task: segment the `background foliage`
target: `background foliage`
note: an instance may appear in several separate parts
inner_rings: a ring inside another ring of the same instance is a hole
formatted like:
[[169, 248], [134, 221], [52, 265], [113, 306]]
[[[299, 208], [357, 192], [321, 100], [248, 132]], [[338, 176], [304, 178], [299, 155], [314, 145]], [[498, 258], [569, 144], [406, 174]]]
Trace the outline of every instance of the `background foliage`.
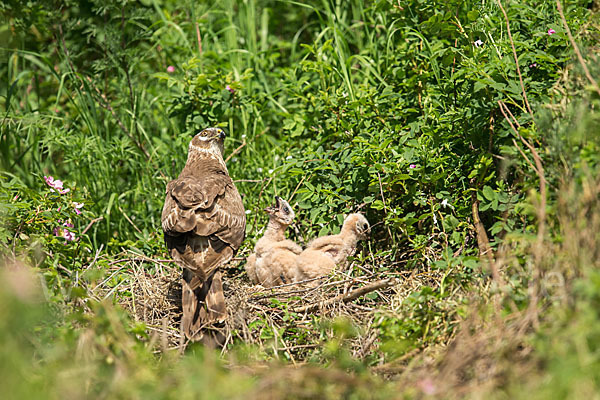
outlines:
[[[186, 362], [195, 363], [227, 380], [240, 379], [240, 394], [253, 379], [224, 374], [216, 361], [199, 358], [155, 360], [139, 339], [145, 331], [106, 305], [88, 306], [86, 287], [105, 278], [120, 282], [120, 274], [106, 276], [112, 258], [124, 249], [151, 257], [165, 257], [159, 220], [166, 184], [185, 164], [187, 143], [195, 132], [207, 126], [222, 126], [229, 132], [225, 153], [233, 155], [228, 164], [248, 211], [247, 239], [239, 255], [247, 255], [266, 220], [261, 210], [277, 195], [293, 200], [298, 215], [294, 239], [301, 241], [339, 229], [344, 213], [361, 210], [374, 226], [373, 238], [356, 258], [380, 274], [439, 275], [403, 298], [397, 307], [378, 309], [380, 342], [377, 364], [450, 340], [474, 298], [503, 294], [506, 313], [531, 309], [531, 290], [537, 278], [568, 253], [552, 248], [541, 265], [532, 244], [539, 230], [540, 182], [531, 150], [521, 142], [501, 112], [498, 102], [503, 101], [520, 125], [519, 134], [538, 150], [548, 188], [546, 246], [565, 240], [559, 196], [569, 182], [577, 194], [595, 179], [599, 159], [598, 96], [584, 76], [554, 1], [506, 2], [512, 41], [498, 1], [315, 1], [303, 2], [261, 0], [206, 2], [178, 1], [43, 1], [35, 2], [6, 1], [2, 5], [0, 83], [0, 202], [3, 218], [0, 234], [3, 252], [37, 267], [43, 274], [58, 329], [59, 349], [40, 354], [30, 348], [46, 346], [46, 320], [4, 322], [3, 335], [14, 325], [36, 333], [13, 358], [25, 366], [31, 357], [43, 360], [39, 374], [44, 377], [63, 362], [65, 348], [97, 336], [89, 368], [132, 373], [127, 365], [144, 365], [131, 387], [101, 388], [112, 373], [102, 374], [85, 389], [87, 394], [138, 396], [175, 368], [175, 381], [186, 382]], [[566, 20], [594, 76], [598, 77], [598, 2], [579, 0], [563, 4]], [[478, 217], [487, 232], [492, 252], [515, 261], [501, 270], [506, 286], [490, 285], [490, 266], [479, 261]], [[587, 326], [598, 319], [588, 308], [595, 300], [591, 294], [575, 298], [589, 313], [558, 318]], [[573, 292], [591, 293], [586, 259], [575, 267]], [[70, 193], [52, 192], [43, 176], [63, 180]], [[542, 332], [538, 350], [542, 359], [556, 360]], [[373, 378], [355, 374], [357, 392]], [[525, 98], [513, 55], [513, 44], [526, 94]], [[178, 383], [164, 382], [165, 398]], [[78, 240], [68, 241], [63, 230], [71, 229]], [[558, 383], [568, 394], [571, 380]], [[70, 389], [58, 382], [56, 394]], [[564, 200], [578, 205], [578, 195]], [[562, 306], [550, 301], [539, 307]], [[85, 204], [78, 215], [74, 204]], [[561, 331], [554, 323], [547, 332]]]

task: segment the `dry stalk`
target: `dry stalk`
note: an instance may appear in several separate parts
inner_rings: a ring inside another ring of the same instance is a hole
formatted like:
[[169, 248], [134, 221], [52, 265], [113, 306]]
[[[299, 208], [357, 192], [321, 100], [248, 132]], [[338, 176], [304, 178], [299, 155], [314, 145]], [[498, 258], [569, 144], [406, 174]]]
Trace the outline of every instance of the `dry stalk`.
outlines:
[[496, 0], [504, 16], [507, 28], [507, 31], [511, 45], [512, 50], [515, 61], [516, 69], [519, 79], [525, 104], [530, 115], [533, 119], [533, 113], [529, 104], [524, 84], [519, 65], [518, 58], [511, 33], [509, 20], [506, 12], [500, 0]]
[[596, 81], [592, 76], [580, 51], [576, 43], [566, 20], [560, 0], [556, 0], [557, 8], [561, 17], [562, 23], [565, 28], [571, 44], [577, 56], [578, 60], [581, 65], [588, 80], [591, 84], [597, 93], [600, 95], [600, 87]]
[[540, 203], [538, 206], [538, 230], [534, 252], [534, 262], [533, 278], [530, 287], [530, 301], [528, 309], [528, 319], [533, 323], [536, 328], [538, 327], [538, 313], [537, 309], [539, 284], [541, 276], [541, 263], [543, 255], [543, 246], [545, 234], [546, 207], [547, 197], [547, 189], [544, 169], [539, 154], [533, 145], [523, 138], [513, 124], [508, 115], [509, 113], [518, 126], [518, 123], [503, 101], [498, 101], [502, 113], [508, 122], [516, 136], [529, 148], [534, 159], [536, 173], [539, 177]]

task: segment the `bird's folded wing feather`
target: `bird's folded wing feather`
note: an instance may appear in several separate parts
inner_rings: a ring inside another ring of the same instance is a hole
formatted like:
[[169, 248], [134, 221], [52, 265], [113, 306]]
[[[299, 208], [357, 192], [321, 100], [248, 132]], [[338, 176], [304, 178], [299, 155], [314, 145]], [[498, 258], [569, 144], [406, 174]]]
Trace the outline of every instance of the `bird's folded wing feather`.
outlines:
[[244, 239], [245, 234], [246, 218], [243, 203], [240, 195], [235, 186], [231, 183], [226, 188], [223, 194], [210, 210], [197, 213], [197, 223], [195, 233], [200, 234], [209, 227], [217, 238], [228, 244], [234, 249], [238, 249]]
[[188, 176], [174, 180], [168, 183], [166, 197], [161, 219], [163, 229], [165, 233], [175, 235], [193, 230], [197, 224], [196, 214], [197, 210], [210, 209], [214, 204], [217, 196], [223, 195], [227, 187], [231, 180], [227, 175], [219, 175], [215, 174], [200, 178]]

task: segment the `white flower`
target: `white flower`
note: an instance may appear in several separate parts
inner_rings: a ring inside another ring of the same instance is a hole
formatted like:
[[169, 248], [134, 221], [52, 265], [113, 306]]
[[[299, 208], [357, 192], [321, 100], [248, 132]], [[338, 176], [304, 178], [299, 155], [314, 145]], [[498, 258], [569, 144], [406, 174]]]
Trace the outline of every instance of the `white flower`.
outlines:
[[262, 173], [263, 171], [263, 170], [260, 166], [258, 169], [257, 167], [257, 172]]
[[479, 47], [483, 45], [483, 41], [482, 41], [479, 39], [477, 39], [474, 43], [475, 47]]
[[271, 174], [275, 171], [273, 169], [269, 169], [268, 172], [270, 174]]
[[435, 224], [436, 226], [438, 222], [436, 216], [434, 212], [433, 217], [434, 226]]
[[245, 210], [245, 214], [250, 214], [251, 212], [251, 210]]
[[247, 135], [246, 137], [246, 134], [244, 134], [240, 137], [243, 139], [246, 139]]
[[286, 157], [286, 160], [290, 160], [294, 158], [290, 155]]
[[441, 204], [441, 206], [445, 208], [448, 207], [448, 200], [446, 199], [444, 199]]

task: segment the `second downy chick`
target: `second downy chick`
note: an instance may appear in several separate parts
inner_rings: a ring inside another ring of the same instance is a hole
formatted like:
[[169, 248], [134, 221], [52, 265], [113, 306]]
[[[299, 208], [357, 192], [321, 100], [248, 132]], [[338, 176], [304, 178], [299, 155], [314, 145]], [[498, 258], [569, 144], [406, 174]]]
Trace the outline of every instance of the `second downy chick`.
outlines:
[[263, 237], [259, 239], [255, 246], [254, 253], [248, 257], [246, 265], [246, 270], [252, 282], [256, 284], [260, 284], [265, 287], [270, 287], [288, 283], [293, 279], [297, 255], [301, 253], [301, 247], [291, 240], [285, 238], [285, 231], [295, 218], [295, 214], [287, 201], [275, 195], [275, 204], [265, 209], [269, 216], [269, 221]]
[[294, 281], [300, 281], [314, 278], [331, 273], [336, 266], [346, 261], [347, 258], [355, 252], [358, 241], [366, 239], [370, 232], [370, 227], [368, 222], [364, 216], [358, 213], [348, 215], [345, 219], [341, 230], [339, 234], [320, 237], [310, 242], [306, 249], [297, 257], [296, 270]]

